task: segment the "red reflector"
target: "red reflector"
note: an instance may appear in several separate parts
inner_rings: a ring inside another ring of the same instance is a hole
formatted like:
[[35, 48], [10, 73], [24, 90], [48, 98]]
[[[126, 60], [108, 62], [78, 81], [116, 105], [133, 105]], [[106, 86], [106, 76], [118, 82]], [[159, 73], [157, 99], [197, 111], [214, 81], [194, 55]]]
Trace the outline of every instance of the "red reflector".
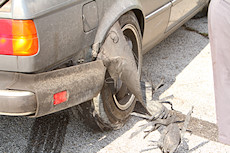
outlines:
[[64, 91], [57, 93], [53, 95], [54, 100], [53, 104], [56, 105], [67, 101], [67, 91]]

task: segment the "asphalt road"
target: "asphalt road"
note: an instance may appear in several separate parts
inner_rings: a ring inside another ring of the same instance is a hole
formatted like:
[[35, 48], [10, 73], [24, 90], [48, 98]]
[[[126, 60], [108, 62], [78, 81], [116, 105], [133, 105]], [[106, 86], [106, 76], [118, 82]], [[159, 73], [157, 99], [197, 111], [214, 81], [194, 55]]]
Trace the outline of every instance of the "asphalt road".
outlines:
[[[164, 78], [164, 86], [155, 93], [153, 99], [161, 99], [170, 95], [175, 96], [171, 100], [174, 106], [174, 109], [178, 110], [178, 116], [184, 119], [184, 115], [194, 106], [194, 111], [192, 119], [188, 129], [192, 131], [193, 135], [186, 134], [184, 144], [180, 152], [206, 152], [219, 153], [230, 152], [230, 146], [222, 144], [217, 141], [217, 130], [215, 114], [215, 109], [211, 60], [209, 41], [207, 35], [207, 18], [202, 18], [191, 20], [145, 55], [143, 59], [143, 68], [142, 81], [147, 81], [151, 80], [154, 84], [158, 84]], [[78, 116], [69, 109], [67, 110], [36, 119], [23, 117], [16, 117], [0, 116], [0, 152], [50, 152], [77, 152], [94, 153], [98, 152], [103, 153], [125, 153], [129, 152], [131, 153], [138, 152], [148, 147], [149, 140], [158, 140], [160, 135], [157, 131], [152, 133], [145, 139], [143, 139], [144, 133], [142, 132], [130, 140], [130, 135], [139, 129], [139, 126], [147, 121], [132, 116], [125, 126], [120, 130], [108, 132], [103, 132], [95, 131], [89, 128], [82, 118]], [[148, 152], [160, 152], [159, 148]]]

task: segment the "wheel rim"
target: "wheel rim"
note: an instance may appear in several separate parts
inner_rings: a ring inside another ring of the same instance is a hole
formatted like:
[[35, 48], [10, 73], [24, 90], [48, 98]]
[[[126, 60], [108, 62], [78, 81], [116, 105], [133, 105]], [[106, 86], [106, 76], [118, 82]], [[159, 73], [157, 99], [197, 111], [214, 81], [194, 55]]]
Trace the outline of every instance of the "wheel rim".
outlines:
[[[132, 49], [134, 57], [138, 70], [138, 71], [139, 77], [141, 72], [140, 63], [141, 61], [138, 59], [141, 47], [139, 41], [140, 43], [140, 38], [138, 32], [135, 27], [131, 24], [126, 24], [123, 28], [122, 26], [122, 31], [124, 35], [125, 36], [128, 43]], [[134, 102], [135, 96], [128, 91], [126, 86], [121, 82], [122, 85], [121, 85], [120, 89], [117, 94], [113, 95], [113, 98], [116, 105], [120, 110], [127, 110], [132, 104]]]

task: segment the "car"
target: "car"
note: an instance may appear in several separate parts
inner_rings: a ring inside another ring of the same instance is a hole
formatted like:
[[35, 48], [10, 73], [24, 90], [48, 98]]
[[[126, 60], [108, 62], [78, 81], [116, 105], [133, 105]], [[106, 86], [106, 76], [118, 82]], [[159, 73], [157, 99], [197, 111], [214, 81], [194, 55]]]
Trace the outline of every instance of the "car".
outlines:
[[0, 115], [18, 116], [39, 117], [82, 104], [90, 101], [90, 110], [98, 126], [103, 129], [117, 129], [123, 126], [133, 109], [137, 100], [142, 101], [139, 83], [142, 59], [142, 55], [144, 54], [168, 36], [208, 5], [209, 0], [70, 0], [66, 1], [60, 0], [0, 0]]

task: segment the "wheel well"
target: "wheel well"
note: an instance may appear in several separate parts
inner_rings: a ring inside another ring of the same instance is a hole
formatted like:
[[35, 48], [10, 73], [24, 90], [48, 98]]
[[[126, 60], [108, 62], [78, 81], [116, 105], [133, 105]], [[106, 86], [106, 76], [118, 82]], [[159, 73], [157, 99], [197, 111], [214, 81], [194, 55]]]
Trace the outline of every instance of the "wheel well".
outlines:
[[144, 16], [141, 10], [137, 9], [133, 9], [135, 10], [132, 10], [136, 16], [138, 20], [141, 31], [142, 37], [144, 33]]

